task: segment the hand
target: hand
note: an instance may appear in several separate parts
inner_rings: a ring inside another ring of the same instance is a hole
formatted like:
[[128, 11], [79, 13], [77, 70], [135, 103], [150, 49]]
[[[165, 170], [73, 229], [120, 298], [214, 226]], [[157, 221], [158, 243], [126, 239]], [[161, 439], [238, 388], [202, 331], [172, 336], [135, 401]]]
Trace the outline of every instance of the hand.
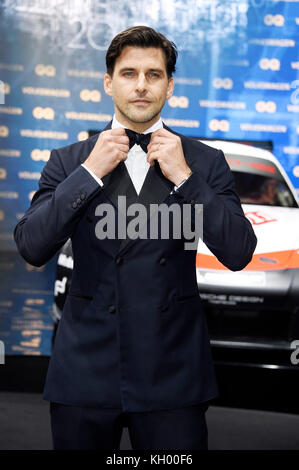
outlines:
[[157, 160], [164, 176], [171, 181], [177, 186], [190, 175], [191, 171], [190, 167], [187, 164], [184, 155], [180, 138], [163, 128], [153, 132], [150, 143], [148, 146], [147, 160], [151, 166], [154, 165], [154, 160]]
[[101, 178], [109, 173], [122, 161], [126, 160], [129, 149], [129, 139], [124, 129], [122, 127], [101, 132], [93, 149], [87, 158], [83, 163], [101, 179]]

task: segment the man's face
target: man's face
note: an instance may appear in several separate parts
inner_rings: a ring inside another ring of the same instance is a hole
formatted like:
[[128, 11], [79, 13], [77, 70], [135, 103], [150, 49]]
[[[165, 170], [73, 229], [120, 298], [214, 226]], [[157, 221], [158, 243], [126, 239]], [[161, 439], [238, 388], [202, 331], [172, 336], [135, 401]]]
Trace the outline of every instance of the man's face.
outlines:
[[168, 79], [166, 69], [164, 53], [160, 48], [143, 48], [127, 46], [123, 50], [121, 54], [116, 61], [113, 76], [106, 74], [104, 80], [104, 87], [107, 94], [113, 98], [115, 109], [115, 113], [117, 120], [127, 127], [141, 132], [150, 126], [159, 119], [161, 111], [166, 100], [172, 95], [173, 87], [173, 78]]

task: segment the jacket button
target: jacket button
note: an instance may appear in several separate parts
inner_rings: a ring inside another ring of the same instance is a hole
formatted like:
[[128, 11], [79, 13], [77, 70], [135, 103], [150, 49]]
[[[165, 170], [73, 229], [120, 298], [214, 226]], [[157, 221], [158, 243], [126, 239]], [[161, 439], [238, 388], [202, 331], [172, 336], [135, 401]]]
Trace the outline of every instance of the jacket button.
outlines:
[[114, 305], [110, 305], [108, 309], [108, 310], [110, 314], [114, 314], [116, 311], [116, 309]]
[[118, 265], [122, 264], [123, 260], [123, 258], [119, 256], [120, 257], [115, 258], [117, 259], [115, 260], [117, 265]]
[[195, 204], [197, 202], [195, 200], [191, 200], [190, 202], [191, 204]]
[[80, 206], [81, 202], [81, 198], [77, 198], [77, 202], [76, 200], [77, 204], [79, 204]]
[[72, 208], [76, 209], [77, 207], [77, 202], [74, 201], [72, 204]]
[[86, 194], [82, 193], [80, 196], [80, 198], [82, 201], [86, 198]]
[[165, 265], [166, 263], [166, 258], [161, 258], [159, 262], [160, 262], [160, 265]]

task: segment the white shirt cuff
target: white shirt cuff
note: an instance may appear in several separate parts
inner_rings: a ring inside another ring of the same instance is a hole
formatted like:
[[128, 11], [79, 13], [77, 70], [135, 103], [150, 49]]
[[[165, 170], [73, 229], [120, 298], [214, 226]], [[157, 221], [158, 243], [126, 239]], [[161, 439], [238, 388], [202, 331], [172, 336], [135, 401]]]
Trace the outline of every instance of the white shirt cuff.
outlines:
[[103, 186], [104, 184], [102, 180], [96, 176], [94, 172], [88, 168], [83, 164], [80, 165], [87, 170], [93, 178], [97, 181], [100, 186]]
[[174, 189], [175, 191], [183, 185], [187, 180], [188, 179], [185, 180], [177, 186], [174, 186]]
[[169, 194], [173, 194], [174, 191], [178, 191], [176, 190], [178, 189], [188, 180], [191, 175], [191, 173], [186, 179], [177, 186], [174, 186], [174, 188], [172, 192]]

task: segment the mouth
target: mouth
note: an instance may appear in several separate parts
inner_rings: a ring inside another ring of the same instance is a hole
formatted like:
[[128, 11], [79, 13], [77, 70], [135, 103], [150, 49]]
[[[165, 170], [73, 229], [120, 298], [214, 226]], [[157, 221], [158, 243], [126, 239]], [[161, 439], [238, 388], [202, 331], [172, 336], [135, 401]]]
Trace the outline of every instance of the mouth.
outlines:
[[150, 104], [150, 101], [149, 101], [145, 99], [137, 99], [130, 102], [137, 105], [145, 105]]

